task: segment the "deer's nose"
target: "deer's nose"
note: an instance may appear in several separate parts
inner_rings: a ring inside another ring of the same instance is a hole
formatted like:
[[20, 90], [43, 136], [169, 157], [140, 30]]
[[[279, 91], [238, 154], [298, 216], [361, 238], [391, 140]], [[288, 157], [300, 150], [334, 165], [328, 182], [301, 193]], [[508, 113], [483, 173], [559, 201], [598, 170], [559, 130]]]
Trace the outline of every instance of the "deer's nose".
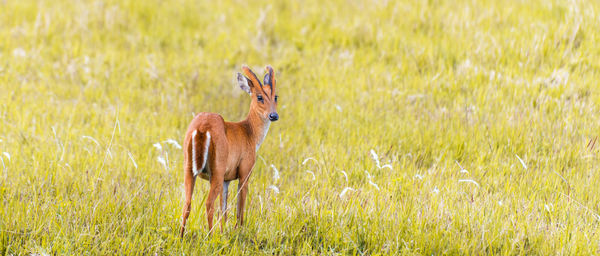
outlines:
[[279, 118], [278, 114], [275, 112], [271, 113], [270, 112], [269, 117], [270, 121], [277, 121]]

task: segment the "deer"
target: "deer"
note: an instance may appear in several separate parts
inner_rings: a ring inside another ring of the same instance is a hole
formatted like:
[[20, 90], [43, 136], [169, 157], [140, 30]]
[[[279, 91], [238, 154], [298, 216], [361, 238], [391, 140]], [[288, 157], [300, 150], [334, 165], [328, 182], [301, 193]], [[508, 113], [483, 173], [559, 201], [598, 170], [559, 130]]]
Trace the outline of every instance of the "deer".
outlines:
[[271, 123], [278, 120], [279, 116], [276, 110], [278, 98], [276, 91], [276, 80], [272, 66], [266, 65], [263, 85], [251, 69], [247, 65], [242, 65], [241, 69], [243, 73], [237, 73], [237, 82], [240, 88], [251, 96], [250, 108], [246, 119], [238, 122], [226, 122], [220, 114], [202, 112], [196, 115], [189, 125], [184, 140], [184, 201], [180, 237], [184, 236], [186, 222], [190, 214], [192, 197], [196, 178], [199, 177], [209, 182], [210, 186], [206, 201], [206, 209], [209, 235], [213, 228], [214, 202], [219, 195], [221, 200], [221, 230], [223, 230], [227, 219], [227, 208], [228, 188], [231, 181], [238, 179], [237, 223], [235, 227], [242, 226], [244, 222], [244, 210], [246, 198], [248, 191], [248, 180], [254, 167], [258, 150], [265, 138]]

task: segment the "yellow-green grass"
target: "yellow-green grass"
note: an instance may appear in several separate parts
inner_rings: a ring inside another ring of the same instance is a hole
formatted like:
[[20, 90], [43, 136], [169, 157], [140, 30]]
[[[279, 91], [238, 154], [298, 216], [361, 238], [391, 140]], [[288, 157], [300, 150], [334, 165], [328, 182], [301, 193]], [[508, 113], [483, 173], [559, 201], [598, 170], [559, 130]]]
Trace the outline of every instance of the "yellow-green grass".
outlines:
[[[0, 0], [0, 254], [160, 254], [355, 254], [600, 254], [600, 204], [599, 141], [593, 142], [599, 134], [600, 4], [596, 1], [315, 1], [138, 1], [134, 0], [60, 1]], [[235, 188], [231, 192], [229, 220], [224, 231], [217, 228], [213, 236], [208, 237], [204, 201], [209, 185], [201, 179], [197, 184], [185, 239], [178, 239], [183, 187], [182, 150], [165, 141], [172, 138], [180, 144], [194, 112], [216, 112], [232, 122], [246, 117], [250, 99], [235, 83], [235, 74], [245, 62], [262, 75], [264, 65], [271, 64], [277, 71], [280, 121], [273, 124], [260, 150], [250, 183], [245, 226], [235, 229]], [[380, 161], [378, 168], [371, 149]]]

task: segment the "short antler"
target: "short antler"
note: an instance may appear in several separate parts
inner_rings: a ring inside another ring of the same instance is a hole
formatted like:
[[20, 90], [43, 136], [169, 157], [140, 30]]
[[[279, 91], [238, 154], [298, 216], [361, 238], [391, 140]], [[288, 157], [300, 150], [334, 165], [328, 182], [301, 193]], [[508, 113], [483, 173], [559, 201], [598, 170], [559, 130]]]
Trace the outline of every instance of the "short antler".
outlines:
[[270, 86], [272, 96], [273, 95], [275, 95], [275, 88], [276, 82], [274, 73], [273, 68], [269, 65], [268, 65], [264, 68], [266, 69], [266, 73], [264, 77], [264, 84]]

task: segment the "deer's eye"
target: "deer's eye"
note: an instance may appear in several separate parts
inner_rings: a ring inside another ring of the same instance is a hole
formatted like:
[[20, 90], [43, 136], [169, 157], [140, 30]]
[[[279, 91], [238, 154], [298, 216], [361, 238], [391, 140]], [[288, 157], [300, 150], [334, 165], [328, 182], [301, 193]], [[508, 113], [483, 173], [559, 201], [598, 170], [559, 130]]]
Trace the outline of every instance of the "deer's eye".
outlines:
[[257, 95], [257, 100], [262, 103], [264, 102], [263, 97], [261, 95]]
[[275, 102], [279, 101], [278, 100], [278, 98], [277, 94], [274, 98]]

